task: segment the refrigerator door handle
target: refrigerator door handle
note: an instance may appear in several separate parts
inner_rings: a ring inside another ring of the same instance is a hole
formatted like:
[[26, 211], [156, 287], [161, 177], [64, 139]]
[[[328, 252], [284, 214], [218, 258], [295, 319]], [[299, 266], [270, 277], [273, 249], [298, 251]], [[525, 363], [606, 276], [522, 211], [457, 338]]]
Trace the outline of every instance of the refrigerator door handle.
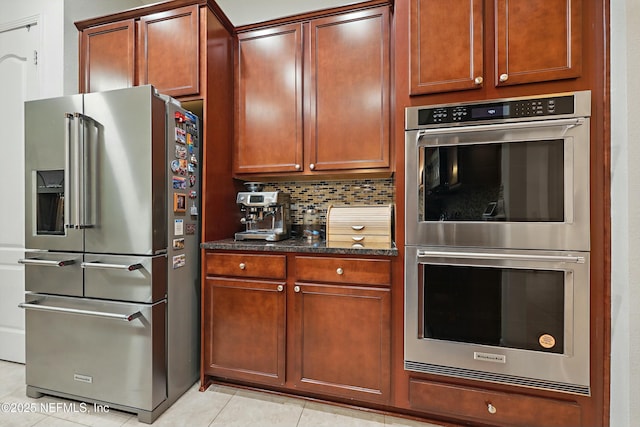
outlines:
[[82, 268], [109, 269], [113, 269], [133, 271], [145, 268], [141, 263], [131, 264], [113, 264], [94, 262], [96, 263], [90, 262], [83, 262], [81, 265]]
[[104, 312], [84, 310], [51, 306], [41, 305], [36, 302], [34, 303], [27, 303], [26, 302], [18, 304], [18, 307], [25, 309], [30, 309], [43, 311], [58, 312], [62, 313], [84, 315], [103, 318], [119, 320], [130, 322], [142, 316], [140, 310], [131, 314], [120, 314]]
[[65, 113], [65, 157], [64, 180], [64, 193], [65, 195], [64, 208], [65, 228], [75, 228], [75, 221], [72, 217], [72, 213], [75, 213], [75, 209], [72, 209], [71, 184], [72, 175], [71, 166], [75, 145], [72, 140], [72, 134], [71, 130], [72, 124], [72, 120], [74, 120], [74, 114], [70, 113]]
[[75, 260], [45, 260], [29, 258], [30, 259], [18, 259], [18, 263], [25, 265], [50, 266], [53, 267], [63, 267], [75, 264]]
[[87, 144], [88, 135], [85, 133], [84, 126], [87, 121], [97, 128], [97, 122], [90, 117], [77, 112], [72, 113], [65, 113], [65, 136], [66, 140], [65, 171], [65, 197], [69, 201], [65, 203], [65, 228], [81, 229], [94, 227], [88, 219], [88, 196], [89, 189], [88, 180], [91, 173], [89, 155]]
[[97, 122], [89, 116], [79, 113], [74, 113], [74, 117], [78, 120], [76, 128], [78, 137], [77, 141], [78, 153], [76, 171], [78, 178], [77, 206], [78, 218], [78, 223], [75, 227], [81, 229], [92, 228], [91, 217], [91, 198], [93, 193], [92, 188], [93, 180], [91, 162], [89, 156], [91, 148], [88, 144], [92, 141], [90, 133], [86, 129], [86, 123], [88, 123], [97, 130], [99, 126]]

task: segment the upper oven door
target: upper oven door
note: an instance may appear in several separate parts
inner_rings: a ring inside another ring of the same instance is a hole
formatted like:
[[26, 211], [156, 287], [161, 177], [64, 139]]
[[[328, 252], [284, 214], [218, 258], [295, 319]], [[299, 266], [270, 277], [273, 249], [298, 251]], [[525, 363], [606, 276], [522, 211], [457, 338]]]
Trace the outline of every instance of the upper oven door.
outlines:
[[425, 245], [557, 250], [589, 250], [590, 243], [589, 190], [589, 118], [571, 118], [563, 119], [478, 125], [412, 130], [406, 132], [406, 244], [411, 245]]

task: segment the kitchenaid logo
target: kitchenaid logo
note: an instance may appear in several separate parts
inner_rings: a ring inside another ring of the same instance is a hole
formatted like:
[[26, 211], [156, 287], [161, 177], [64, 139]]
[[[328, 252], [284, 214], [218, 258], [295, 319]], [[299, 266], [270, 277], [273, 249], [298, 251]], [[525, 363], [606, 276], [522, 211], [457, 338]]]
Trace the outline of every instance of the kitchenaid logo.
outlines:
[[506, 356], [497, 354], [486, 353], [478, 352], [474, 352], [474, 359], [476, 360], [489, 362], [500, 363], [506, 363]]
[[84, 375], [78, 374], [74, 374], [73, 378], [76, 381], [87, 383], [92, 383], [92, 378], [93, 377]]

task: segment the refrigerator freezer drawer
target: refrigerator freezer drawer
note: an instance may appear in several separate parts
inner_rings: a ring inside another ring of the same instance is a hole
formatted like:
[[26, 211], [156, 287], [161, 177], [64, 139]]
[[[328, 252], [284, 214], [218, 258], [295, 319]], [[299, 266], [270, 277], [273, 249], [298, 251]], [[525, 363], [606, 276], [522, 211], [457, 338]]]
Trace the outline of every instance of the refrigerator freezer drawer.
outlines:
[[149, 303], [165, 299], [167, 292], [167, 257], [163, 255], [151, 257], [145, 256], [130, 256], [86, 254], [82, 266], [85, 281], [84, 290], [84, 296], [92, 298]]
[[150, 411], [167, 398], [166, 389], [167, 378], [165, 329], [166, 321], [166, 302], [162, 301], [153, 305], [119, 303], [83, 299], [27, 294], [26, 302], [20, 305], [26, 310], [26, 384], [30, 386], [89, 399]]
[[82, 254], [70, 253], [44, 252], [27, 252], [24, 259], [19, 260], [20, 263], [25, 265], [25, 287], [28, 292], [48, 293], [60, 295], [79, 296], [83, 296], [83, 276], [81, 266], [83, 260]]

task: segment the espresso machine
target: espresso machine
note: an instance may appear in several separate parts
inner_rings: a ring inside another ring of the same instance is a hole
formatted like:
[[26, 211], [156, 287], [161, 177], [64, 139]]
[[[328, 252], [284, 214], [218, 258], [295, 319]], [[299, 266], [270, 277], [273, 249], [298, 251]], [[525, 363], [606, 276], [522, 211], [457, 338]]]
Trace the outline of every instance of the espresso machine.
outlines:
[[235, 240], [254, 240], [277, 241], [289, 238], [291, 226], [290, 219], [290, 195], [279, 191], [261, 191], [263, 187], [261, 183], [249, 182], [244, 184], [249, 191], [238, 192], [236, 201], [240, 208], [243, 215], [240, 221], [245, 225], [245, 231], [235, 233]]

